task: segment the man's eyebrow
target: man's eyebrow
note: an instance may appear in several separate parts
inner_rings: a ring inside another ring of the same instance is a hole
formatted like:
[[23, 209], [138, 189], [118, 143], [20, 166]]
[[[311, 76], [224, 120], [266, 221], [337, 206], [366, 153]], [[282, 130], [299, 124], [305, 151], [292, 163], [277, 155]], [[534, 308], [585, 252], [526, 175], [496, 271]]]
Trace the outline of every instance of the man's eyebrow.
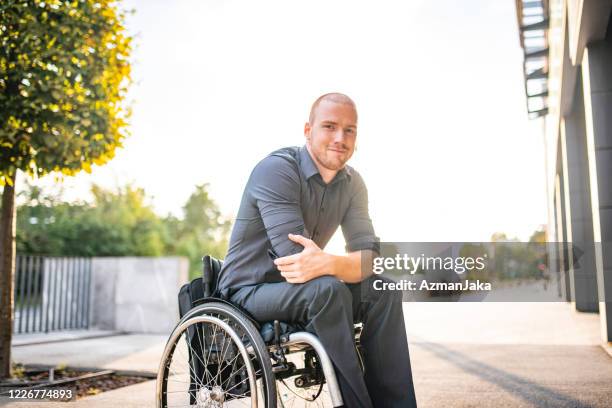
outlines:
[[[332, 124], [337, 125], [338, 123], [334, 121], [330, 120], [324, 120], [320, 122], [323, 124]], [[355, 128], [358, 126], [354, 125], [348, 125], [347, 128]]]

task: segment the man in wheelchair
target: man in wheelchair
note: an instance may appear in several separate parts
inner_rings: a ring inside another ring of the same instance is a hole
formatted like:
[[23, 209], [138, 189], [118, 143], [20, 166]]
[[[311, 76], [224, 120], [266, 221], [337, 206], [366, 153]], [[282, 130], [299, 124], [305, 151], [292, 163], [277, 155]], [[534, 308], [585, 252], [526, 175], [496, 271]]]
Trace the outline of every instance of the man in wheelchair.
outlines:
[[[247, 183], [230, 239], [229, 250], [221, 270], [217, 287], [218, 296], [244, 309], [257, 321], [265, 322], [277, 320], [298, 325], [319, 338], [333, 364], [345, 407], [416, 407], [416, 403], [400, 294], [373, 290], [372, 281], [386, 277], [371, 275], [372, 258], [379, 252], [379, 240], [376, 236], [369, 216], [367, 189], [359, 173], [346, 164], [354, 152], [357, 134], [357, 113], [355, 104], [347, 95], [332, 93], [319, 97], [314, 103], [304, 130], [306, 141], [305, 146], [283, 148], [271, 153], [256, 165]], [[338, 227], [342, 228], [348, 255], [336, 256], [322, 251]], [[363, 372], [355, 346], [354, 323], [363, 322], [360, 344], [362, 352]]]

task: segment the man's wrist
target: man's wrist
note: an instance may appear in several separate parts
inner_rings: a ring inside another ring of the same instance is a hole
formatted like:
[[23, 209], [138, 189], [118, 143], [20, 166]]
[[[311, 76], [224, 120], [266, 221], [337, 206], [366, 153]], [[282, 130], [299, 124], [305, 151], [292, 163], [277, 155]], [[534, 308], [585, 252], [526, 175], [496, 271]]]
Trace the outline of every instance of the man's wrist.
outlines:
[[330, 261], [329, 262], [330, 266], [329, 271], [330, 271], [329, 275], [336, 277], [338, 277], [341, 272], [344, 268], [345, 267], [346, 257], [344, 256], [340, 256], [332, 254], [325, 254], [329, 257]]

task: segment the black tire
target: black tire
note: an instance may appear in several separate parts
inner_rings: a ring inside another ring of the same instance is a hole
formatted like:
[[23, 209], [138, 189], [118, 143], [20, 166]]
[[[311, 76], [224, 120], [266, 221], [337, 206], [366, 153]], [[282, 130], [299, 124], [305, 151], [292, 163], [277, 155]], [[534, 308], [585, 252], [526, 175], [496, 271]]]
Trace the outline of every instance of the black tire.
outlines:
[[[157, 379], [157, 408], [165, 408], [176, 404], [172, 400], [193, 405], [205, 400], [220, 407], [231, 401], [244, 402], [248, 400], [247, 406], [256, 407], [275, 407], [277, 403], [275, 381], [267, 348], [254, 324], [238, 309], [222, 302], [211, 301], [198, 306], [189, 311], [177, 325], [170, 336], [163, 353]], [[185, 346], [186, 352], [181, 351]]]

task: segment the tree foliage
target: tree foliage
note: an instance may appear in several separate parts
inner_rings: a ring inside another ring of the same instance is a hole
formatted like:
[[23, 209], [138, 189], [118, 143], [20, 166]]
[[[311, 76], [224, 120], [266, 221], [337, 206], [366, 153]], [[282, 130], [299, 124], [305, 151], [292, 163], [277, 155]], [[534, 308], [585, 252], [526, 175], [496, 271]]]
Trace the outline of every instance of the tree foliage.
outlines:
[[13, 311], [13, 285], [15, 265], [15, 182], [19, 169], [34, 177], [54, 172], [72, 175], [82, 170], [90, 171], [92, 164], [103, 164], [110, 160], [126, 135], [126, 121], [129, 111], [123, 103], [130, 77], [130, 37], [124, 28], [124, 15], [115, 0], [1, 0], [0, 5], [0, 185], [4, 185], [0, 218], [0, 379], [11, 376], [10, 351]]
[[146, 204], [144, 190], [129, 185], [113, 191], [104, 189], [94, 184], [91, 189], [94, 203], [72, 203], [64, 202], [57, 196], [46, 195], [38, 188], [33, 188], [23, 193], [26, 204], [19, 206], [17, 214], [17, 252], [32, 254], [78, 256], [124, 256], [128, 255], [157, 256], [164, 250], [162, 223], [151, 207]]
[[[230, 221], [224, 218], [217, 206], [208, 193], [208, 184], [197, 185], [197, 186], [183, 207], [183, 219], [176, 225], [176, 241], [168, 243], [170, 252], [186, 256], [190, 261], [190, 269], [192, 277], [198, 276], [201, 272], [201, 258], [205, 253], [221, 259], [226, 255], [230, 225]], [[170, 216], [166, 221], [166, 225], [172, 225], [176, 221], [169, 220]], [[173, 230], [169, 226], [168, 231]]]
[[11, 183], [17, 169], [39, 177], [55, 170], [71, 176], [81, 170], [90, 171], [91, 164], [103, 164], [114, 156], [114, 152], [126, 135], [126, 121], [129, 111], [123, 102], [130, 76], [130, 38], [126, 33], [123, 23], [124, 15], [113, 0], [79, 0], [65, 1], [3, 0], [0, 10], [0, 184]]
[[205, 254], [221, 257], [225, 255], [230, 224], [222, 215], [216, 204], [207, 191], [208, 185], [197, 185], [183, 208], [182, 218], [171, 215], [159, 217], [148, 203], [148, 197], [143, 189], [128, 185], [112, 190], [102, 188], [96, 185], [92, 185], [93, 202], [70, 203], [63, 200], [61, 191], [50, 192], [34, 186], [29, 186], [21, 194], [17, 215], [17, 253], [63, 256], [158, 256], [179, 255], [189, 257], [192, 277], [200, 273], [201, 256]]

